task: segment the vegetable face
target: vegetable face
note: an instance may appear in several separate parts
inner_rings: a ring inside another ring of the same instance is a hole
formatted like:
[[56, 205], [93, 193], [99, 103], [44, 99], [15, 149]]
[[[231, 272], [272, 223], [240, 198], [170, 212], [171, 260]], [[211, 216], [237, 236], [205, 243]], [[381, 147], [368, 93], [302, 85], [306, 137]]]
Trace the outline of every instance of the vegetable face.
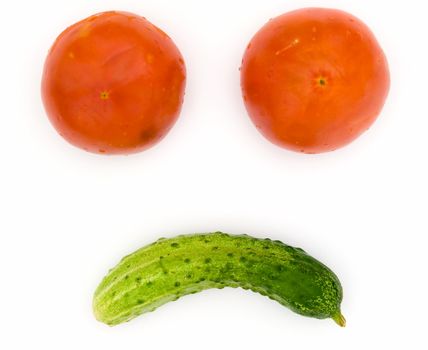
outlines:
[[138, 152], [148, 148], [160, 141], [169, 131], [178, 117], [182, 105], [185, 85], [185, 67], [183, 59], [178, 49], [167, 35], [145, 19], [133, 14], [121, 12], [104, 12], [90, 17], [69, 27], [57, 38], [46, 59], [42, 81], [42, 94], [44, 105], [51, 122], [60, 134], [71, 143], [90, 152], [110, 154], [124, 154]]
[[114, 325], [130, 320], [143, 313], [154, 310], [161, 305], [185, 295], [194, 293], [210, 288], [237, 287], [248, 289], [266, 296], [302, 315], [318, 318], [331, 318], [342, 327], [346, 323], [339, 309], [342, 298], [342, 289], [339, 281], [332, 271], [299, 248], [294, 248], [277, 241], [257, 239], [246, 235], [233, 235], [217, 232], [209, 234], [184, 235], [169, 239], [161, 239], [125, 257], [103, 280], [96, 290], [93, 301], [93, 307], [96, 318], [100, 321], [110, 325]]
[[309, 153], [320, 153], [334, 150], [348, 144], [369, 128], [380, 113], [388, 93], [390, 81], [386, 58], [370, 29], [356, 17], [341, 11], [328, 9], [309, 8], [291, 12], [270, 20], [252, 39], [244, 55], [241, 70], [241, 84], [244, 101], [248, 112], [254, 124], [265, 137], [276, 145], [295, 151]]

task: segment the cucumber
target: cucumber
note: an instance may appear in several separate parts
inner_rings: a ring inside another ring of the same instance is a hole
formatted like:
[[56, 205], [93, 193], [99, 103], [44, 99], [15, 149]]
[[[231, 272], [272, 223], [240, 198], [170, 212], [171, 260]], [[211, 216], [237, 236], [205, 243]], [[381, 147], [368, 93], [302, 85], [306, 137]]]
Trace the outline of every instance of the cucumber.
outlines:
[[151, 311], [168, 302], [176, 300], [182, 296], [211, 288], [238, 287], [251, 290], [275, 300], [298, 314], [321, 319], [331, 318], [341, 326], [345, 326], [345, 320], [340, 311], [340, 304], [342, 300], [342, 288], [338, 279], [331, 270], [299, 248], [295, 248], [278, 241], [256, 238], [245, 235], [233, 235], [217, 232], [217, 233], [184, 235], [169, 239], [163, 238], [123, 258], [118, 265], [111, 270], [96, 289], [93, 300], [93, 310], [97, 319], [109, 325], [116, 325], [130, 320], [143, 313]]

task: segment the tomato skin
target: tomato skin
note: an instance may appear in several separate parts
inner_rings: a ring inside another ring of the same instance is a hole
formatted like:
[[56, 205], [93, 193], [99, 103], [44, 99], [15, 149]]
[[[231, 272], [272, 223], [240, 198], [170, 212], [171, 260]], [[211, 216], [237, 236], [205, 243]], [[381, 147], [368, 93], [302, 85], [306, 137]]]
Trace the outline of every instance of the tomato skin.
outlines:
[[275, 144], [294, 151], [308, 153], [320, 153], [334, 150], [348, 144], [370, 127], [379, 114], [385, 102], [389, 89], [390, 82], [387, 60], [374, 36], [367, 26], [354, 16], [338, 10], [318, 8], [306, 8], [287, 13], [271, 20], [253, 37], [244, 55], [241, 70], [241, 85], [245, 105], [250, 117], [255, 125], [266, 138]]
[[42, 97], [49, 119], [60, 134], [73, 145], [94, 153], [115, 154], [128, 154], [145, 150], [160, 141], [172, 127], [177, 119], [183, 102], [186, 77], [184, 60], [177, 47], [167, 35], [144, 18], [130, 13], [112, 11], [94, 15], [71, 26], [61, 33], [50, 50], [45, 63], [42, 80]]

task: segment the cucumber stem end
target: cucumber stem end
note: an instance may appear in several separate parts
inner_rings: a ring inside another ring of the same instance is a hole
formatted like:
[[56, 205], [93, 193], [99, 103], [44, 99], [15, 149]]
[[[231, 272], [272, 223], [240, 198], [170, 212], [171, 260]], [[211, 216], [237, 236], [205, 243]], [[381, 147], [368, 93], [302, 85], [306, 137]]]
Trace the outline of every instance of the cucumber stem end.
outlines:
[[346, 320], [339, 310], [335, 315], [332, 316], [332, 319], [341, 327], [345, 327], [346, 325]]

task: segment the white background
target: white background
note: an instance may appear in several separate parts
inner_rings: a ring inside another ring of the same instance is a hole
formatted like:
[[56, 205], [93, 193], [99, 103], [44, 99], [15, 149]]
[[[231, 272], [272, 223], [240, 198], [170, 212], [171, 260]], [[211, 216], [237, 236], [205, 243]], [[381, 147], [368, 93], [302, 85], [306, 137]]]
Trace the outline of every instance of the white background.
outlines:
[[[425, 1], [322, 1], [282, 0], [244, 1], [156, 0], [96, 1], [15, 1], [3, 4], [1, 21], [0, 88], [1, 107], [0, 258], [0, 349], [279, 349], [290, 348], [307, 349], [427, 349], [427, 208], [428, 189], [427, 152], [428, 148], [427, 75], [428, 51]], [[241, 102], [238, 67], [249, 39], [269, 18], [294, 9], [308, 6], [336, 7], [348, 11], [365, 21], [376, 35], [389, 60], [392, 83], [388, 101], [377, 123], [352, 145], [332, 153], [313, 156], [287, 152], [267, 142], [252, 125]], [[67, 26], [94, 13], [110, 9], [125, 10], [141, 14], [171, 35], [185, 58], [188, 71], [186, 98], [180, 119], [168, 136], [158, 146], [138, 155], [109, 157], [90, 154], [68, 145], [50, 125], [40, 100], [40, 78], [45, 55], [57, 35]], [[332, 268], [342, 280], [344, 291], [343, 311], [349, 324], [343, 330], [331, 321], [300, 317], [261, 295], [234, 289], [212, 290], [181, 299], [123, 325], [111, 328], [95, 321], [91, 309], [92, 293], [106, 272], [124, 255], [160, 237], [216, 230], [274, 238], [302, 248]]]

